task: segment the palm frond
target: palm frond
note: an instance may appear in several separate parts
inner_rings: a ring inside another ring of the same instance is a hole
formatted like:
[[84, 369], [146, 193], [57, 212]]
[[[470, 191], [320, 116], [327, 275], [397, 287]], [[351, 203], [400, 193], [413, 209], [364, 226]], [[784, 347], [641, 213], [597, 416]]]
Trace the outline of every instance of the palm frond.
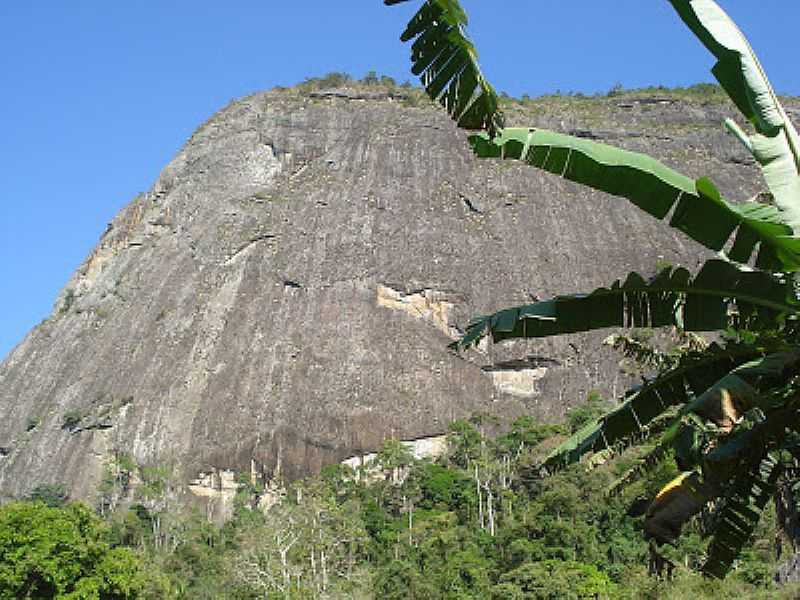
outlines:
[[[708, 530], [713, 537], [703, 571], [710, 576], [724, 577], [743, 547], [751, 537], [765, 504], [774, 495], [777, 480], [783, 469], [780, 453], [789, 447], [799, 450], [797, 433], [800, 429], [797, 392], [774, 377], [781, 368], [797, 369], [796, 355], [785, 354], [771, 355], [738, 367], [728, 377], [738, 372], [759, 387], [758, 411], [754, 420], [737, 427], [731, 435], [715, 436], [697, 414], [687, 413], [679, 426], [663, 436], [659, 449], [671, 445], [676, 449], [676, 457], [682, 469], [693, 469], [695, 480], [702, 485], [702, 503], [713, 500], [717, 503], [712, 522]], [[701, 504], [685, 500], [683, 515], [669, 514], [669, 528], [650, 524], [651, 528], [663, 532], [679, 530]], [[692, 411], [692, 404], [681, 411]], [[693, 448], [680, 448], [687, 443]], [[706, 433], [705, 440], [698, 433]]]
[[648, 473], [654, 470], [666, 461], [672, 458], [672, 450], [669, 446], [663, 445], [658, 445], [649, 451], [630, 468], [612, 483], [607, 490], [607, 496], [612, 497], [617, 496], [623, 492], [628, 486], [641, 479]]
[[[412, 72], [420, 77], [421, 83], [430, 97], [441, 104], [460, 127], [472, 130], [484, 130], [493, 138], [503, 127], [503, 118], [498, 106], [497, 93], [483, 75], [477, 61], [478, 56], [473, 44], [466, 35], [467, 16], [457, 0], [427, 0], [411, 20], [400, 38], [405, 42], [414, 40], [411, 50]], [[383, 0], [386, 5], [397, 4], [408, 0]]]
[[761, 133], [768, 133], [783, 125], [784, 119], [776, 103], [777, 99], [756, 56], [739, 29], [717, 3], [706, 0], [670, 0], [677, 13], [690, 29], [718, 60], [712, 72], [740, 111]]
[[676, 350], [681, 353], [690, 352], [701, 352], [709, 347], [709, 342], [704, 337], [693, 332], [689, 332], [676, 328], [674, 331], [673, 337], [677, 345]]
[[[668, 484], [657, 495], [648, 511], [644, 526], [646, 532], [660, 544], [673, 542], [685, 524], [711, 502], [715, 503], [711, 525], [706, 530], [714, 536], [709, 553], [707, 574], [717, 576], [716, 568], [723, 574], [729, 570], [732, 561], [750, 537], [765, 503], [775, 490], [775, 482], [779, 474], [778, 452], [773, 449], [779, 445], [786, 428], [785, 419], [788, 407], [784, 405], [772, 418], [759, 422], [756, 426], [719, 439], [700, 417], [694, 414], [685, 414], [662, 439], [645, 465], [652, 463], [653, 459], [665, 455], [670, 445], [675, 451], [676, 460], [684, 474]], [[633, 480], [632, 473], [639, 475], [646, 471], [642, 465], [630, 471], [622, 483], [629, 483]]]
[[698, 471], [686, 471], [665, 485], [657, 494], [647, 511], [643, 527], [647, 536], [655, 540], [658, 545], [673, 542], [678, 538], [685, 523], [702, 511], [703, 507], [714, 497], [715, 490], [704, 482]]

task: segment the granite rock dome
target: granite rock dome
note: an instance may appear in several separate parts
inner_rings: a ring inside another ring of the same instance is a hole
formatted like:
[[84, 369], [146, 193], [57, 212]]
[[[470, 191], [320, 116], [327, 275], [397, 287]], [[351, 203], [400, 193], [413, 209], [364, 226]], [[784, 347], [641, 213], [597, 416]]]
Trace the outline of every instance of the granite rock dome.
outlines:
[[[352, 88], [307, 94], [294, 89], [263, 92], [234, 102], [204, 123], [161, 174], [151, 190], [133, 200], [117, 217], [59, 295], [51, 317], [31, 331], [0, 366], [0, 498], [18, 497], [39, 483], [65, 483], [73, 496], [90, 499], [111, 455], [125, 453], [141, 464], [172, 464], [184, 484], [211, 473], [249, 473], [264, 479], [294, 478], [380, 446], [387, 436], [410, 440], [440, 435], [453, 419], [484, 411], [507, 418], [526, 413], [554, 419], [594, 390], [620, 393], [629, 382], [613, 353], [599, 344], [604, 335], [580, 335], [526, 345], [519, 343], [455, 355], [446, 347], [473, 315], [513, 304], [605, 285], [633, 270], [652, 274], [660, 261], [693, 267], [707, 256], [699, 247], [628, 204], [525, 167], [473, 159], [464, 136], [437, 109], [396, 92]], [[666, 93], [590, 99], [553, 97], [531, 105], [512, 103], [507, 111], [510, 122], [536, 124], [648, 152], [693, 176], [711, 175], [728, 197], [744, 199], [758, 193], [756, 169], [719, 124], [732, 110], [720, 102]]]

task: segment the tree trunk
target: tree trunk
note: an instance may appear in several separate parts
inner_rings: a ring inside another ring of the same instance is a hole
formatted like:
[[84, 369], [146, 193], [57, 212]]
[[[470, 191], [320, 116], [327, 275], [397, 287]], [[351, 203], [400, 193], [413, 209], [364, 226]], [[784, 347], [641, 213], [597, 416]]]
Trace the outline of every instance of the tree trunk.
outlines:
[[495, 517], [493, 507], [493, 496], [490, 488], [487, 484], [486, 488], [487, 494], [487, 507], [489, 526], [489, 530], [490, 536], [495, 537]]
[[320, 553], [320, 557], [322, 576], [322, 590], [323, 592], [327, 591], [328, 581], [328, 577], [326, 561], [326, 556], [323, 548]]
[[479, 506], [479, 525], [482, 531], [485, 529], [484, 515], [483, 506], [481, 486], [478, 471], [477, 465], [475, 465], [474, 471], [474, 475], [476, 484], [476, 488], [478, 496]]
[[[409, 501], [408, 512], [408, 532], [409, 538], [408, 542], [410, 548], [412, 545], [412, 538], [413, 516], [413, 503]], [[404, 500], [405, 502], [405, 497]]]

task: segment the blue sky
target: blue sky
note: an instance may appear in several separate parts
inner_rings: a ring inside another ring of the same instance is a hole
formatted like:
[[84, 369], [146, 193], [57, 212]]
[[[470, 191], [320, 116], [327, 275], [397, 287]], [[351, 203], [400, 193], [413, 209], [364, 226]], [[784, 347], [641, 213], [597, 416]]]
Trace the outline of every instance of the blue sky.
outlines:
[[[56, 294], [95, 245], [109, 220], [138, 193], [149, 189], [160, 171], [199, 125], [233, 98], [335, 70], [361, 77], [371, 69], [402, 81], [408, 78], [408, 50], [397, 37], [419, 2], [388, 8], [379, 0], [307, 0], [303, 2], [180, 0], [138, 0], [124, 3], [104, 0], [7, 0], [0, 5], [0, 360], [28, 331], [50, 313]], [[557, 91], [604, 92], [613, 86], [684, 85], [710, 80], [711, 58], [678, 20], [667, 1], [617, 0], [462, 0], [471, 17], [470, 31], [480, 51], [484, 71], [497, 88], [514, 96]], [[750, 38], [778, 92], [800, 96], [795, 57], [800, 47], [795, 25], [800, 21], [800, 3], [795, 0], [720, 0]], [[781, 11], [773, 23], [770, 11]]]

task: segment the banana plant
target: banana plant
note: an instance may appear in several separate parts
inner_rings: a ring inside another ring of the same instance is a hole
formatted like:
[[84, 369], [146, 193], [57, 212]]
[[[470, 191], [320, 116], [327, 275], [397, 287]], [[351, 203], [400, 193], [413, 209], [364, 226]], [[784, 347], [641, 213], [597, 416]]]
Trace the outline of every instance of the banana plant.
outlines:
[[[685, 331], [739, 330], [741, 339], [690, 352], [624, 397], [618, 407], [562, 444], [539, 466], [544, 476], [592, 454], [612, 453], [647, 440], [654, 446], [613, 489], [629, 483], [663, 460], [675, 460], [683, 473], [657, 493], [646, 513], [644, 530], [656, 545], [675, 542], [687, 521], [706, 507], [715, 509], [704, 573], [723, 578], [752, 534], [762, 509], [781, 481], [795, 480], [800, 452], [800, 337], [797, 274], [800, 269], [800, 139], [744, 35], [714, 0], [669, 0], [679, 17], [717, 59], [712, 72], [747, 122], [750, 133], [730, 118], [724, 126], [746, 147], [759, 166], [775, 204], [724, 199], [709, 177], [694, 179], [675, 171], [650, 156], [539, 128], [506, 128], [497, 95], [482, 73], [475, 48], [466, 34], [467, 16], [457, 0], [425, 0], [400, 38], [412, 42], [412, 68], [430, 97], [441, 104], [460, 127], [473, 131], [468, 139], [477, 157], [517, 161], [628, 201], [657, 219], [669, 219], [669, 225], [717, 253], [719, 258], [707, 261], [695, 275], [684, 269], [667, 268], [649, 280], [634, 272], [606, 288], [510, 308], [474, 319], [454, 348], [462, 351], [488, 337], [493, 342], [536, 338], [614, 327], [678, 327]], [[383, 0], [388, 6], [410, 0]]]

